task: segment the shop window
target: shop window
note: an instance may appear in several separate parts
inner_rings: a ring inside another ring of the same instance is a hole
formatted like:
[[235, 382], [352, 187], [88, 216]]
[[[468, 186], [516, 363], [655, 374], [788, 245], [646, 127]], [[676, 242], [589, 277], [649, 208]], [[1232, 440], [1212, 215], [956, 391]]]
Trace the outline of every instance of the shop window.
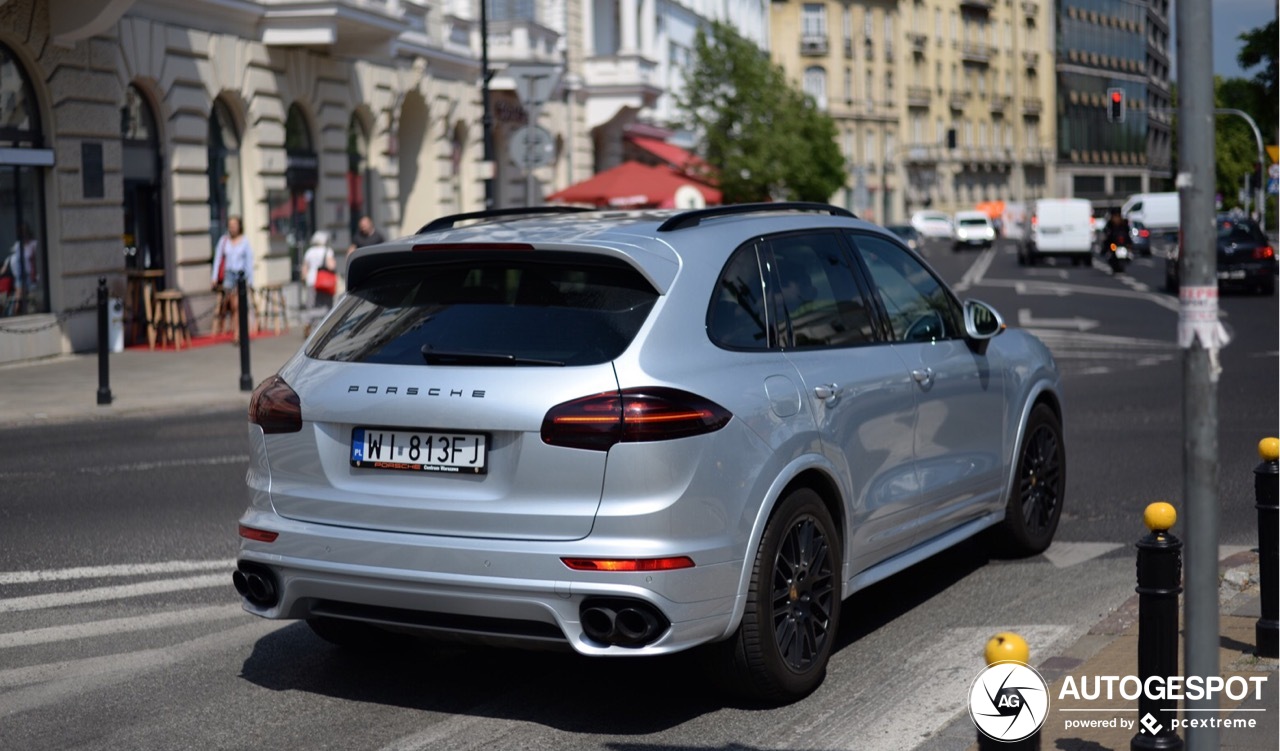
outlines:
[[0, 81], [4, 81], [3, 94], [0, 98], [0, 317], [50, 312], [48, 277], [48, 249], [45, 228], [43, 183], [48, 167], [52, 165], [52, 152], [45, 147], [35, 93], [26, 71], [7, 46], [0, 44]]
[[210, 242], [211, 254], [218, 240], [226, 231], [227, 219], [232, 216], [243, 216], [242, 178], [239, 152], [240, 140], [233, 118], [225, 102], [215, 101], [209, 120], [208, 161], [210, 220]]

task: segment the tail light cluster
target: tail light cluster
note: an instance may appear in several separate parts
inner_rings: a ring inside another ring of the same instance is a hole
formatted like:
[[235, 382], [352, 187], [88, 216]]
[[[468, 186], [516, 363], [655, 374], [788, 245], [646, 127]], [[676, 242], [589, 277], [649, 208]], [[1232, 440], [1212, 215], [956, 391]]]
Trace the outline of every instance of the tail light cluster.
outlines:
[[659, 441], [705, 434], [719, 430], [732, 419], [732, 414], [715, 403], [685, 391], [663, 387], [645, 387], [603, 393], [566, 402], [553, 407], [545, 416], [541, 430], [541, 438], [546, 444], [583, 449], [605, 451], [617, 443]]
[[1273, 247], [1268, 245], [1269, 246], [1264, 246], [1254, 249], [1253, 258], [1257, 260], [1263, 260], [1275, 257], [1275, 251]]
[[253, 392], [249, 407], [249, 422], [260, 426], [264, 433], [288, 433], [301, 431], [302, 425], [300, 399], [296, 392], [278, 375], [273, 375], [262, 382]]

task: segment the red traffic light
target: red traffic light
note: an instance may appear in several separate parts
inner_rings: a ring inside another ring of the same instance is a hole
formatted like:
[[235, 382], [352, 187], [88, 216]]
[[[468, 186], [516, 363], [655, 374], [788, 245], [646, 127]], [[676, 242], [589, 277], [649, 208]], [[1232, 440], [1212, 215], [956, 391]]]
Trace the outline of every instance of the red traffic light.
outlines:
[[1122, 101], [1123, 95], [1118, 91], [1111, 91], [1111, 98], [1112, 102], [1118, 103]]

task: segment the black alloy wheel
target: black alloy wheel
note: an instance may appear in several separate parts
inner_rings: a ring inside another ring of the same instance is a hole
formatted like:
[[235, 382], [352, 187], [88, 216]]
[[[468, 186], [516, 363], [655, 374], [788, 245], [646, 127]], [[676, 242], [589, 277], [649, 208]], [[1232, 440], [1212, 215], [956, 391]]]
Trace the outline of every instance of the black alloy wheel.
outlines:
[[1033, 408], [1024, 437], [1000, 539], [1001, 544], [1010, 554], [1024, 556], [1042, 553], [1051, 543], [1060, 519], [1064, 500], [1066, 469], [1065, 448], [1060, 421], [1048, 406], [1041, 404]]
[[755, 560], [746, 609], [735, 637], [729, 641], [733, 683], [751, 697], [772, 703], [791, 702], [813, 691], [823, 680], [839, 623], [841, 554], [840, 540], [831, 517], [817, 493], [806, 487], [793, 490], [779, 505], [764, 534]]

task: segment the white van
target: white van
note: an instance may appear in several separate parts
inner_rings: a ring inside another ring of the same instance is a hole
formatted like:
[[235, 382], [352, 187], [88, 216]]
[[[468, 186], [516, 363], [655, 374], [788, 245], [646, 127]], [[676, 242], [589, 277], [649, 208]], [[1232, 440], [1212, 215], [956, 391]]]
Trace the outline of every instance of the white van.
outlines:
[[1138, 222], [1149, 228], [1156, 229], [1176, 228], [1180, 226], [1180, 211], [1179, 194], [1175, 192], [1136, 194], [1127, 199], [1121, 209], [1121, 215], [1131, 223]]
[[1018, 259], [1019, 265], [1035, 265], [1040, 258], [1047, 257], [1070, 258], [1075, 265], [1088, 264], [1091, 258], [1094, 236], [1092, 228], [1092, 205], [1087, 199], [1041, 199], [1034, 202], [1028, 237], [1019, 245]]

